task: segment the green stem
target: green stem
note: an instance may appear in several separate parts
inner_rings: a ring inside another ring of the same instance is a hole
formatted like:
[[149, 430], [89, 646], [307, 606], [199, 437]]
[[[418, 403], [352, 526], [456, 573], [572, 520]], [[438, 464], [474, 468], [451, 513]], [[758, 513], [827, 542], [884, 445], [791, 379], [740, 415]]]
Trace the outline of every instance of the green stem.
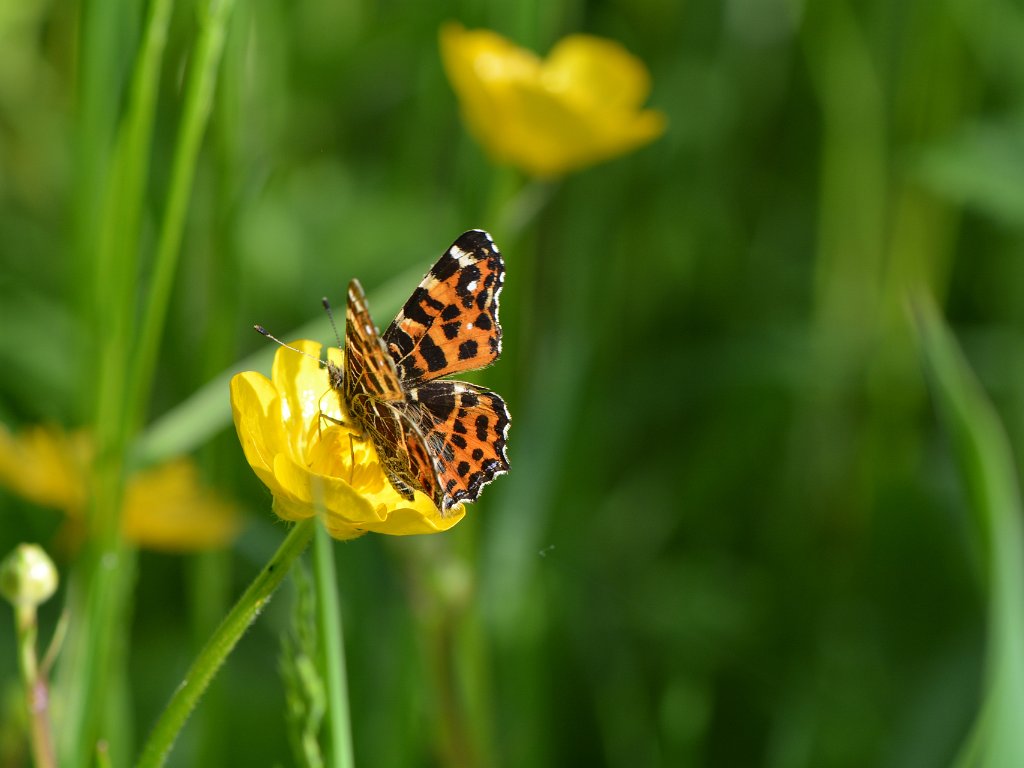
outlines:
[[328, 727], [330, 738], [332, 760], [331, 764], [337, 768], [352, 768], [354, 764], [342, 622], [339, 606], [332, 540], [324, 527], [318, 525], [313, 546], [314, 580], [317, 597], [317, 626], [320, 647], [323, 653], [322, 664], [328, 692]]
[[35, 604], [15, 606], [15, 613], [17, 637], [19, 649], [19, 665], [25, 692], [30, 731], [30, 742], [34, 765], [38, 768], [53, 768], [55, 762], [49, 716], [49, 690], [45, 679], [40, 676], [36, 653], [37, 624]]
[[200, 653], [158, 720], [137, 762], [138, 768], [155, 768], [163, 765], [177, 736], [208, 685], [244, 633], [266, 605], [296, 559], [306, 547], [317, 524], [315, 517], [296, 523], [278, 550], [242, 596]]
[[104, 740], [97, 743], [95, 756], [97, 768], [112, 768], [112, 763], [110, 755], [109, 745]]

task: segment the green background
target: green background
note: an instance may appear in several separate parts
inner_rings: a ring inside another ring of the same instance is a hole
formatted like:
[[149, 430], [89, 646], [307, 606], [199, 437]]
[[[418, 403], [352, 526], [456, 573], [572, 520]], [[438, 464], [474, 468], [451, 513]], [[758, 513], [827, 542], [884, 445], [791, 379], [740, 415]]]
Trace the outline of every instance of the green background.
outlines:
[[[282, 336], [319, 316], [321, 295], [341, 308], [348, 279], [362, 280], [378, 325], [385, 326], [423, 273], [463, 229], [488, 228], [506, 257], [503, 360], [476, 378], [504, 394], [512, 414], [509, 475], [496, 480], [449, 535], [418, 538], [368, 537], [336, 545], [357, 764], [369, 766], [932, 766], [950, 763], [967, 737], [983, 696], [989, 553], [928, 394], [910, 323], [906, 289], [930, 290], [943, 308], [1017, 446], [1024, 437], [1024, 263], [1021, 234], [1024, 223], [1024, 10], [1009, 1], [759, 1], [489, 3], [236, 2], [192, 191], [146, 423], [171, 413], [200, 387], [256, 351], [269, 374], [269, 344], [250, 330], [255, 321]], [[80, 257], [82, 237], [96, 222], [95, 179], [102, 177], [137, 53], [145, 9], [124, 0], [81, 4], [20, 0], [0, 5], [0, 420], [7, 424], [90, 424], [98, 332], [84, 316], [95, 263]], [[651, 68], [651, 106], [668, 115], [668, 132], [649, 147], [543, 186], [494, 167], [464, 129], [437, 50], [438, 26], [449, 19], [491, 28], [542, 53], [566, 33], [582, 31], [617, 39]], [[114, 764], [127, 764], [205, 637], [285, 535], [230, 429], [225, 386], [203, 416], [216, 435], [196, 447], [208, 483], [243, 505], [247, 528], [229, 551], [189, 556], [140, 553], [120, 688]], [[291, 765], [279, 640], [293, 622], [294, 589], [285, 587], [241, 643], [185, 729], [171, 765]], [[138, 251], [144, 285], [167, 198], [187, 74], [207, 5], [181, 2], [174, 8], [160, 83]], [[54, 544], [60, 516], [0, 492], [0, 552], [32, 539], [49, 546], [64, 573], [77, 561]], [[0, 618], [1, 765], [27, 764], [14, 716], [18, 703], [12, 621]], [[47, 638], [64, 592], [42, 612]], [[537, 206], [518, 227], [508, 205]], [[135, 274], [99, 274], [101, 280], [136, 282]]]

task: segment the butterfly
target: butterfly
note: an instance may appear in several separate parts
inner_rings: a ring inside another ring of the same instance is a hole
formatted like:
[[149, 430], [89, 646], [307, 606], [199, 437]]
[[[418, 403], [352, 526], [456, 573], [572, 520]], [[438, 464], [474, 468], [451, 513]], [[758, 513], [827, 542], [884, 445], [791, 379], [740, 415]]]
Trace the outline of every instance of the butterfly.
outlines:
[[348, 288], [343, 366], [327, 363], [330, 386], [338, 393], [354, 429], [373, 441], [383, 470], [394, 490], [410, 501], [417, 490], [425, 493], [444, 514], [458, 503], [476, 501], [485, 485], [510, 469], [505, 449], [510, 418], [502, 397], [483, 386], [442, 378], [488, 366], [500, 356], [502, 332], [498, 317], [499, 299], [505, 274], [501, 254], [486, 231], [470, 230], [461, 235], [431, 268], [388, 328], [380, 335], [371, 318], [360, 281], [353, 279]]

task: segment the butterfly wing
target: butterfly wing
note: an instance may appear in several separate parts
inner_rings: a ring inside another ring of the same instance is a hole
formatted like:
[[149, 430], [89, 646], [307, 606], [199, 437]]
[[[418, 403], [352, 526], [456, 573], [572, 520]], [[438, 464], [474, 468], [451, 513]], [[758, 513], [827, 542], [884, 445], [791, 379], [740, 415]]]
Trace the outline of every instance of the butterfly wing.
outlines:
[[363, 396], [388, 401], [399, 401], [405, 397], [398, 370], [371, 319], [362, 287], [358, 280], [352, 280], [349, 286], [346, 314], [344, 371], [344, 396], [350, 408]]
[[[441, 507], [441, 500], [436, 495], [436, 481], [424, 482], [423, 477], [434, 478], [440, 471], [440, 467], [432, 456], [417, 420], [410, 418], [400, 406], [379, 402], [374, 403], [375, 418], [370, 420], [376, 425], [368, 427], [378, 448], [378, 458], [392, 487], [407, 500], [412, 501], [416, 490], [423, 490], [430, 496], [436, 506]], [[377, 425], [385, 425], [386, 434], [376, 434]], [[388, 446], [385, 450], [380, 448], [382, 441]]]
[[476, 500], [486, 484], [509, 469], [506, 448], [509, 414], [502, 398], [486, 388], [458, 381], [431, 381], [408, 391], [407, 408], [419, 414], [421, 441], [428, 449], [429, 455], [424, 456], [417, 450], [418, 446], [410, 444], [408, 450], [416, 479], [440, 508], [445, 511], [456, 503]]
[[488, 234], [480, 230], [471, 230], [460, 236], [431, 269], [383, 335], [383, 341], [399, 371], [406, 388], [450, 374], [482, 368], [498, 358], [501, 348], [501, 329], [498, 317], [498, 301], [504, 278], [504, 266], [500, 253]]
[[405, 395], [396, 365], [387, 351], [370, 317], [364, 293], [358, 280], [353, 280], [349, 285], [346, 315], [344, 372], [341, 382], [342, 393], [346, 408], [358, 428], [373, 440], [381, 465], [393, 488], [406, 499], [413, 500], [416, 478], [410, 470], [411, 461], [406, 452], [408, 426], [393, 405], [404, 401]]
[[372, 437], [389, 482], [404, 497], [412, 500], [414, 490], [423, 490], [444, 513], [460, 501], [475, 501], [486, 484], [509, 469], [505, 448], [509, 417], [503, 399], [483, 387], [455, 381], [434, 381], [449, 374], [481, 368], [493, 362], [501, 352], [501, 330], [498, 318], [498, 301], [504, 278], [504, 264], [488, 233], [475, 229], [461, 235], [431, 269], [383, 335], [378, 337], [358, 281], [350, 283], [346, 319], [346, 350], [343, 389], [351, 414]]

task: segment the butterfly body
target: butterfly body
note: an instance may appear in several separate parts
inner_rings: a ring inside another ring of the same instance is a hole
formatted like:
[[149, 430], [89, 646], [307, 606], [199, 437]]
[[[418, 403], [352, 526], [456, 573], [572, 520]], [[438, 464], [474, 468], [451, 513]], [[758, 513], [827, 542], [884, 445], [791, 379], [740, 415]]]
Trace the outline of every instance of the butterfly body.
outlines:
[[344, 368], [329, 365], [330, 385], [338, 392], [357, 431], [372, 439], [382, 466], [393, 488], [410, 501], [417, 490], [426, 493], [443, 513], [459, 502], [476, 500], [484, 486], [509, 468], [505, 449], [510, 415], [501, 396], [481, 386], [440, 377], [484, 367], [498, 358], [501, 350], [501, 329], [498, 317], [498, 302], [505, 269], [499, 252], [487, 232], [472, 230], [461, 235], [430, 270], [383, 335], [373, 324], [360, 283], [354, 279], [349, 285], [346, 318]]

